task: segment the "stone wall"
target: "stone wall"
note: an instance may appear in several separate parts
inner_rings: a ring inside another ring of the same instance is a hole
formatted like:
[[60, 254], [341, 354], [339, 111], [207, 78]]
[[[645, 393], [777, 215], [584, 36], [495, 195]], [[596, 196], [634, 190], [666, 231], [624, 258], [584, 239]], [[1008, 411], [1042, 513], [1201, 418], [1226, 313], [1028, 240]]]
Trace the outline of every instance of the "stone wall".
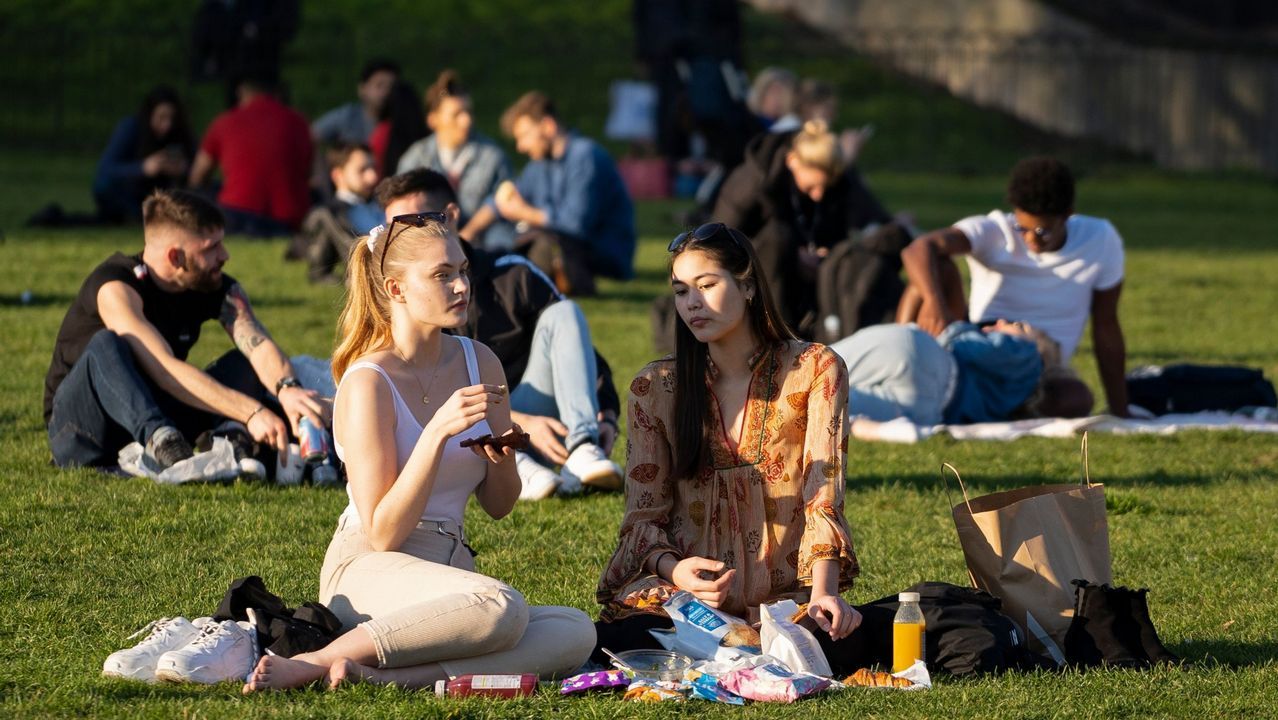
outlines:
[[1068, 136], [1092, 138], [1153, 157], [1162, 166], [1187, 169], [1250, 168], [1278, 175], [1278, 58], [1220, 52], [1137, 46], [1121, 42], [1034, 0], [749, 0], [761, 10], [785, 12], [836, 37], [851, 48], [904, 73], [932, 82], [973, 103], [1005, 111], [1035, 126]]

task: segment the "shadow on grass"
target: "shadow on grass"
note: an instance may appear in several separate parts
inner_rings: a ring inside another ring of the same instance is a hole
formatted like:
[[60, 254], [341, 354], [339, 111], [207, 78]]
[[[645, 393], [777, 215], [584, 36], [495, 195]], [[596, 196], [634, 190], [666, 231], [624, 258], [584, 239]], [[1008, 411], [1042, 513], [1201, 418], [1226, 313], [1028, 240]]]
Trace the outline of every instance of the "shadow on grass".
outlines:
[[1271, 664], [1278, 660], [1278, 641], [1240, 642], [1225, 640], [1195, 640], [1176, 644], [1168, 649], [1183, 659], [1190, 662], [1206, 664], [1215, 663], [1235, 668]]
[[[939, 474], [900, 474], [888, 475], [859, 472], [846, 478], [845, 482], [847, 489], [869, 489], [898, 486], [918, 491], [947, 490], [961, 501], [962, 494], [958, 483], [949, 476], [944, 483]], [[1048, 485], [1076, 483], [1078, 478], [1066, 475], [1047, 475], [1030, 473], [1013, 475], [989, 475], [963, 472], [963, 480], [970, 497], [1037, 485]], [[1159, 472], [1121, 478], [1123, 485], [1148, 484], [1158, 486], [1187, 486], [1211, 484], [1213, 476], [1198, 474], [1172, 474]], [[1110, 487], [1113, 491], [1121, 489]]]
[[56, 305], [61, 306], [69, 305], [74, 296], [67, 294], [40, 294], [34, 294], [24, 300], [21, 295], [0, 295], [0, 307], [44, 307]]

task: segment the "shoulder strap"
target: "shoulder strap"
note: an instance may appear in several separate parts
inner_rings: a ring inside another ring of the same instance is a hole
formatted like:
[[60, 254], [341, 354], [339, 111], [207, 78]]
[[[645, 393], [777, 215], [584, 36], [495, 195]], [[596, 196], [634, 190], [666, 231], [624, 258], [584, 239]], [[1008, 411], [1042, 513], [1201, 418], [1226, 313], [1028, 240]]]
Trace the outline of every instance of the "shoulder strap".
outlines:
[[454, 336], [462, 345], [465, 356], [466, 363], [469, 380], [472, 385], [481, 384], [480, 376], [473, 344], [470, 338], [458, 335], [460, 336]]

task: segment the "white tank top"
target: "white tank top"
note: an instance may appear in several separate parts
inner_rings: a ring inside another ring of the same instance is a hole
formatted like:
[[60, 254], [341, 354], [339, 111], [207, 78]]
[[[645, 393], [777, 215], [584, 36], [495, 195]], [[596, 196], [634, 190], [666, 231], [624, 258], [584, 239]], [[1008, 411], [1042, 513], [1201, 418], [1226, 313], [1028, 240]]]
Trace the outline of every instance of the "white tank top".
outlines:
[[[460, 444], [462, 440], [491, 433], [487, 420], [482, 420], [462, 433], [449, 439], [445, 444], [430, 497], [422, 515], [422, 520], [450, 520], [462, 525], [464, 509], [469, 497], [486, 476], [488, 462]], [[394, 398], [396, 419], [395, 438], [397, 457], [397, 470], [402, 471], [424, 429], [418, 422], [384, 369], [373, 362], [363, 361], [351, 365], [344, 374], [342, 380], [357, 370], [370, 369], [380, 374], [390, 387]], [[443, 339], [451, 337], [462, 343], [470, 385], [479, 384], [480, 378], [474, 349], [470, 339], [465, 337], [444, 335]], [[360, 519], [349, 484], [347, 490], [349, 502], [341, 517], [349, 527], [360, 524]], [[339, 458], [346, 462], [343, 447], [335, 442], [335, 449]]]

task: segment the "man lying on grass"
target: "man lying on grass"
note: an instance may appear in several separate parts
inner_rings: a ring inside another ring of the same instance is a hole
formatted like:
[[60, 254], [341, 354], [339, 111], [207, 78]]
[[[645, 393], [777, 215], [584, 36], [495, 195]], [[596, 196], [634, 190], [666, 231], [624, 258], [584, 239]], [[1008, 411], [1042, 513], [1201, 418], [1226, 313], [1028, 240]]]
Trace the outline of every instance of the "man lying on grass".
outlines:
[[[256, 441], [283, 451], [302, 416], [324, 427], [331, 404], [300, 385], [288, 359], [255, 316], [243, 287], [221, 271], [229, 256], [223, 243], [224, 219], [220, 210], [196, 195], [182, 191], [158, 191], [143, 203], [144, 250], [137, 255], [114, 254], [90, 273], [62, 321], [45, 383], [44, 413], [53, 460], [60, 467], [114, 465], [120, 449], [132, 441], [140, 442], [163, 468], [192, 456], [191, 439], [202, 432], [247, 433]], [[205, 320], [217, 318], [236, 346], [203, 371], [185, 361]]]

